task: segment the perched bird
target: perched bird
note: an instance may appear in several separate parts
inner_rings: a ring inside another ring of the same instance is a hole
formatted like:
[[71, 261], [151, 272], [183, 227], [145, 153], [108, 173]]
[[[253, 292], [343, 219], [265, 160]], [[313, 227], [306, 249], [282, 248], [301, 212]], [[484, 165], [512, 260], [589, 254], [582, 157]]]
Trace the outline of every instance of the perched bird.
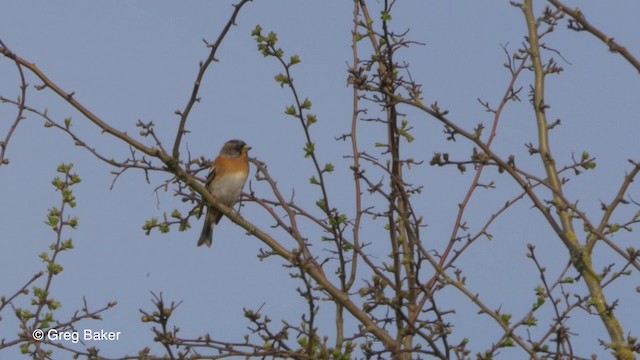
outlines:
[[[206, 183], [206, 187], [217, 200], [228, 207], [232, 207], [239, 198], [249, 173], [249, 166], [247, 153], [251, 148], [244, 142], [240, 140], [230, 140], [223, 145], [218, 156], [213, 162]], [[204, 226], [197, 244], [199, 246], [206, 245], [210, 247], [212, 244], [212, 234], [213, 228], [224, 215], [212, 206], [207, 206], [207, 214], [204, 222]]]

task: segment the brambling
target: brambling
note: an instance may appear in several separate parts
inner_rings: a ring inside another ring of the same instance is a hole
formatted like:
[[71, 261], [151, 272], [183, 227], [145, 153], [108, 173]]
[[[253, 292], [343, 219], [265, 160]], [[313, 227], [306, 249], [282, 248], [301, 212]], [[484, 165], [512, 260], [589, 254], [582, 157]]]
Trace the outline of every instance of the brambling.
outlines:
[[[230, 140], [223, 145], [218, 156], [213, 162], [208, 176], [206, 182], [206, 187], [217, 200], [228, 207], [232, 207], [239, 198], [248, 176], [249, 171], [248, 152], [251, 148], [244, 142], [240, 140]], [[212, 206], [207, 206], [207, 214], [205, 218], [204, 226], [197, 244], [199, 246], [206, 245], [210, 247], [212, 244], [212, 234], [213, 228], [224, 215]]]

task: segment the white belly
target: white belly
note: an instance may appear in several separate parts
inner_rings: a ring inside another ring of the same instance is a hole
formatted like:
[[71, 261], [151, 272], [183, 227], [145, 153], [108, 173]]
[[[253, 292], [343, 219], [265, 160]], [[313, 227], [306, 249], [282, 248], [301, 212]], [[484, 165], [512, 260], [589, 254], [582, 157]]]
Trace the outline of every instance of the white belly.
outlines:
[[237, 173], [231, 173], [216, 181], [214, 181], [213, 187], [211, 190], [213, 195], [220, 201], [230, 207], [239, 197], [247, 178], [247, 174]]

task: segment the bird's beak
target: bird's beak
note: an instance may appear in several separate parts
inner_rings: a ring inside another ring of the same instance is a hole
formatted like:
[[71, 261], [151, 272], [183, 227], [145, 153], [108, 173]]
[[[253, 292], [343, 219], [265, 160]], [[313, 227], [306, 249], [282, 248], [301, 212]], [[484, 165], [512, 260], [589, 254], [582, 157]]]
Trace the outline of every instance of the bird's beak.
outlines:
[[243, 150], [246, 154], [248, 151], [252, 149], [253, 148], [247, 145], [245, 145], [243, 149]]

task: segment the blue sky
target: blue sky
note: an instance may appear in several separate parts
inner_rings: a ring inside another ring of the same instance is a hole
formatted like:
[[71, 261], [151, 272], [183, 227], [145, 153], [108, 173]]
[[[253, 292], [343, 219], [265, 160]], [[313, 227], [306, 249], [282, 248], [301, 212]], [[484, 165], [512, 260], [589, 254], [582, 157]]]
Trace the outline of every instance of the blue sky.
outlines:
[[[72, 162], [84, 182], [75, 187], [79, 205], [71, 213], [81, 219], [79, 229], [66, 235], [73, 237], [77, 249], [61, 256], [64, 272], [56, 279], [52, 292], [64, 305], [59, 314], [63, 318], [82, 306], [83, 295], [95, 309], [114, 299], [120, 305], [103, 315], [104, 321], [83, 324], [89, 328], [123, 331], [122, 341], [104, 344], [102, 355], [116, 357], [153, 343], [149, 327], [140, 323], [138, 308], [150, 309], [150, 291], [162, 292], [167, 300], [184, 301], [173, 318], [186, 338], [208, 333], [222, 340], [240, 340], [247, 327], [241, 308], [262, 308], [273, 318], [297, 322], [304, 305], [280, 261], [255, 257], [262, 245], [224, 218], [216, 229], [212, 249], [195, 248], [200, 222], [189, 232], [145, 235], [141, 228], [146, 220], [184, 205], [169, 192], [153, 193], [164, 177], [152, 176], [148, 185], [141, 172], [127, 171], [110, 191], [113, 170], [73, 145], [63, 133], [42, 127], [42, 120], [30, 115], [20, 126], [9, 144], [9, 165], [0, 167], [1, 234], [0, 295], [17, 290], [42, 265], [37, 257], [53, 240], [53, 234], [43, 223], [48, 208], [59, 203], [50, 183], [60, 162]], [[314, 204], [318, 190], [306, 186], [313, 168], [303, 157], [302, 128], [282, 112], [293, 99], [272, 80], [280, 70], [275, 62], [260, 55], [250, 32], [258, 23], [266, 31], [276, 31], [286, 54], [299, 54], [303, 62], [294, 69], [294, 79], [303, 96], [310, 99], [320, 122], [312, 128], [322, 162], [333, 162], [338, 171], [328, 179], [337, 205], [351, 211], [352, 186], [348, 160], [349, 144], [333, 140], [350, 129], [351, 92], [346, 83], [346, 69], [351, 59], [350, 39], [352, 3], [344, 1], [255, 1], [245, 7], [224, 43], [201, 88], [201, 100], [190, 116], [185, 144], [193, 155], [213, 158], [226, 140], [240, 137], [253, 147], [252, 154], [265, 162], [286, 194], [294, 188], [301, 203]], [[199, 63], [208, 53], [202, 39], [213, 42], [231, 11], [230, 1], [30, 2], [5, 3], [0, 19], [0, 38], [18, 55], [36, 64], [49, 77], [113, 127], [137, 135], [136, 120], [153, 121], [163, 142], [172, 142], [177, 121], [174, 111], [186, 106]], [[566, 72], [547, 81], [550, 119], [562, 118], [562, 125], [551, 134], [558, 163], [567, 164], [585, 150], [597, 158], [597, 170], [568, 183], [567, 195], [581, 204], [589, 215], [599, 216], [599, 201], [610, 201], [629, 166], [626, 159], [638, 159], [638, 123], [640, 83], [637, 72], [593, 37], [566, 31], [563, 22], [546, 43], [560, 50], [565, 60], [555, 57]], [[392, 23], [399, 31], [410, 28], [408, 37], [426, 45], [408, 48], [400, 56], [411, 64], [412, 76], [423, 86], [426, 103], [436, 101], [467, 129], [492, 119], [477, 102], [478, 98], [497, 103], [509, 81], [502, 44], [514, 52], [522, 42], [526, 30], [522, 14], [506, 2], [472, 2], [398, 1]], [[532, 262], [525, 260], [526, 243], [535, 243], [551, 275], [565, 266], [566, 252], [529, 203], [521, 202], [491, 228], [494, 240], [480, 242], [462, 258], [472, 291], [483, 293], [489, 304], [519, 314], [533, 302], [533, 289], [538, 282]], [[412, 170], [408, 177], [426, 186], [420, 202], [434, 247], [441, 248], [450, 233], [457, 207], [473, 176], [469, 173], [461, 175], [453, 168], [434, 168], [427, 165], [434, 151], [466, 156], [470, 144], [445, 142], [440, 124], [412, 110], [407, 110], [417, 141], [406, 146], [406, 152], [426, 163]], [[579, 3], [587, 18], [637, 55], [640, 48], [637, 20], [640, 5], [632, 0], [615, 3]], [[523, 92], [523, 102], [506, 109], [495, 145], [499, 154], [516, 154], [520, 165], [539, 173], [539, 159], [527, 157], [525, 143], [536, 141], [533, 117]], [[75, 130], [104, 154], [122, 160], [129, 150], [82, 119], [80, 115], [47, 91], [35, 92], [31, 86], [27, 101], [57, 119], [72, 117]], [[469, 346], [475, 351], [483, 351], [498, 329], [457, 293], [443, 300], [458, 310], [452, 317], [458, 339], [480, 333]], [[477, 192], [466, 220], [476, 227], [520, 190], [510, 180], [490, 172], [484, 181], [496, 181], [499, 190]], [[628, 293], [637, 286], [637, 275], [611, 291], [611, 299], [623, 298], [619, 314], [625, 330], [639, 332], [638, 297]], [[582, 355], [603, 354], [595, 339], [606, 337], [597, 318], [585, 317], [574, 320]], [[0, 66], [0, 95], [15, 99], [19, 85], [14, 66], [4, 58]], [[268, 230], [269, 218], [253, 206], [244, 208], [243, 216]], [[0, 337], [12, 337], [17, 331], [11, 313], [3, 313]], [[0, 132], [3, 136], [16, 109], [0, 104]], [[373, 141], [385, 137], [378, 127], [363, 127], [362, 138]], [[332, 309], [327, 308], [319, 316], [330, 337]], [[598, 269], [615, 260], [605, 249], [596, 260]], [[637, 246], [637, 238], [620, 235], [620, 247]], [[369, 222], [371, 239], [383, 228]], [[529, 73], [521, 79], [524, 87], [531, 78]], [[39, 83], [30, 75], [28, 82], [33, 86]], [[630, 206], [623, 214], [638, 211]], [[585, 292], [581, 284], [574, 291]]]

